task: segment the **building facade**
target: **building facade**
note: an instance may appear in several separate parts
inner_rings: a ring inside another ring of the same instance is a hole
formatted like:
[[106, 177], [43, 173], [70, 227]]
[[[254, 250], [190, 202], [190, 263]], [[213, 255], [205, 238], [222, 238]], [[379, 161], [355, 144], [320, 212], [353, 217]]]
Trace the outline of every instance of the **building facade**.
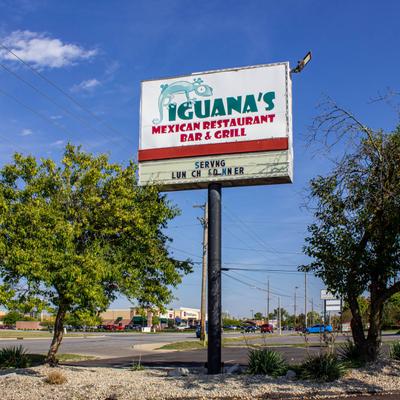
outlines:
[[183, 324], [188, 325], [196, 325], [200, 323], [201, 315], [199, 309], [185, 307], [181, 307], [177, 309], [168, 309], [165, 313], [161, 313], [158, 311], [148, 310], [138, 307], [132, 307], [125, 309], [109, 309], [100, 314], [103, 324], [110, 323], [117, 320], [130, 320], [133, 325], [151, 326], [152, 316], [159, 317], [161, 325], [179, 325]]

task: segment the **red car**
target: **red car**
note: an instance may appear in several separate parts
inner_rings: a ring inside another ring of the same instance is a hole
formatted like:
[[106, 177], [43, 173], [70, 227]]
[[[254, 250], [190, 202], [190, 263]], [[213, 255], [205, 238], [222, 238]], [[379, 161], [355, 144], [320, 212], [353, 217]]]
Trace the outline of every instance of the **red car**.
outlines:
[[261, 332], [262, 333], [273, 333], [273, 325], [271, 324], [264, 324], [260, 326]]

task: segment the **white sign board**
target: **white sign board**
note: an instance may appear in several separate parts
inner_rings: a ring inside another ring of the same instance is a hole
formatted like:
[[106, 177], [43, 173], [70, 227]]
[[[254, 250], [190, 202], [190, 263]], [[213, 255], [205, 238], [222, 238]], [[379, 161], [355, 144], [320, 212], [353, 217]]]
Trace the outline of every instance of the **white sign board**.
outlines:
[[325, 310], [328, 312], [339, 312], [341, 309], [339, 304], [339, 306], [333, 305], [329, 306], [327, 304]]
[[142, 82], [139, 153], [139, 185], [157, 184], [164, 190], [172, 190], [204, 188], [211, 182], [219, 182], [224, 186], [234, 186], [292, 182], [293, 155], [292, 147], [291, 84], [289, 63], [272, 64], [194, 74], [187, 76]]
[[340, 298], [339, 300], [335, 299], [336, 300], [326, 300], [325, 302], [326, 306], [338, 306], [340, 307], [341, 302]]
[[340, 300], [339, 298], [327, 290], [326, 289], [322, 289], [321, 292], [321, 300]]

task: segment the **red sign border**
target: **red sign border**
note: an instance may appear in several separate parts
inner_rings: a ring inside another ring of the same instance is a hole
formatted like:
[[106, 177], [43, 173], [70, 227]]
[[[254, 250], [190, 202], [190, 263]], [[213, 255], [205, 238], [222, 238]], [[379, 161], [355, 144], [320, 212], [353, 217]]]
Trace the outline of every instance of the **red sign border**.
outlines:
[[267, 151], [274, 151], [289, 150], [289, 142], [288, 137], [278, 137], [276, 138], [248, 141], [240, 141], [223, 143], [181, 146], [177, 147], [159, 148], [139, 150], [138, 155], [138, 162], [172, 159], [218, 155], [256, 152]]

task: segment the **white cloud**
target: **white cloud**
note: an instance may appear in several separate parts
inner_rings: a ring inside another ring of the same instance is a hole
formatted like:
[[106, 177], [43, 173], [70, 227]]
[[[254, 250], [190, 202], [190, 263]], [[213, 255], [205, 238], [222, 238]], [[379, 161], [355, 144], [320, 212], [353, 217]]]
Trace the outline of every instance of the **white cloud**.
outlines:
[[62, 118], [62, 116], [60, 115], [54, 115], [50, 116], [50, 119], [55, 120], [63, 119]]
[[64, 140], [58, 140], [50, 144], [50, 146], [57, 147], [63, 147], [63, 146], [65, 142]]
[[[8, 36], [2, 39], [2, 43], [11, 50], [19, 57], [26, 62], [32, 64], [36, 67], [41, 68], [49, 67], [50, 68], [58, 68], [74, 64], [80, 60], [93, 58], [97, 53], [97, 49], [87, 50], [74, 44], [63, 43], [60, 39], [52, 38], [45, 33], [40, 33], [28, 31], [18, 31], [13, 32]], [[0, 59], [16, 61], [15, 57], [5, 49], [0, 49]]]
[[23, 128], [20, 134], [20, 136], [28, 136], [33, 134], [32, 130], [27, 128], [24, 129]]
[[114, 75], [116, 72], [120, 67], [120, 65], [118, 61], [112, 61], [106, 68], [105, 72], [105, 76], [109, 79], [113, 79]]
[[94, 79], [85, 80], [76, 85], [72, 86], [71, 91], [74, 92], [86, 91], [90, 91], [92, 90], [102, 84], [101, 83], [101, 82], [94, 78]]

